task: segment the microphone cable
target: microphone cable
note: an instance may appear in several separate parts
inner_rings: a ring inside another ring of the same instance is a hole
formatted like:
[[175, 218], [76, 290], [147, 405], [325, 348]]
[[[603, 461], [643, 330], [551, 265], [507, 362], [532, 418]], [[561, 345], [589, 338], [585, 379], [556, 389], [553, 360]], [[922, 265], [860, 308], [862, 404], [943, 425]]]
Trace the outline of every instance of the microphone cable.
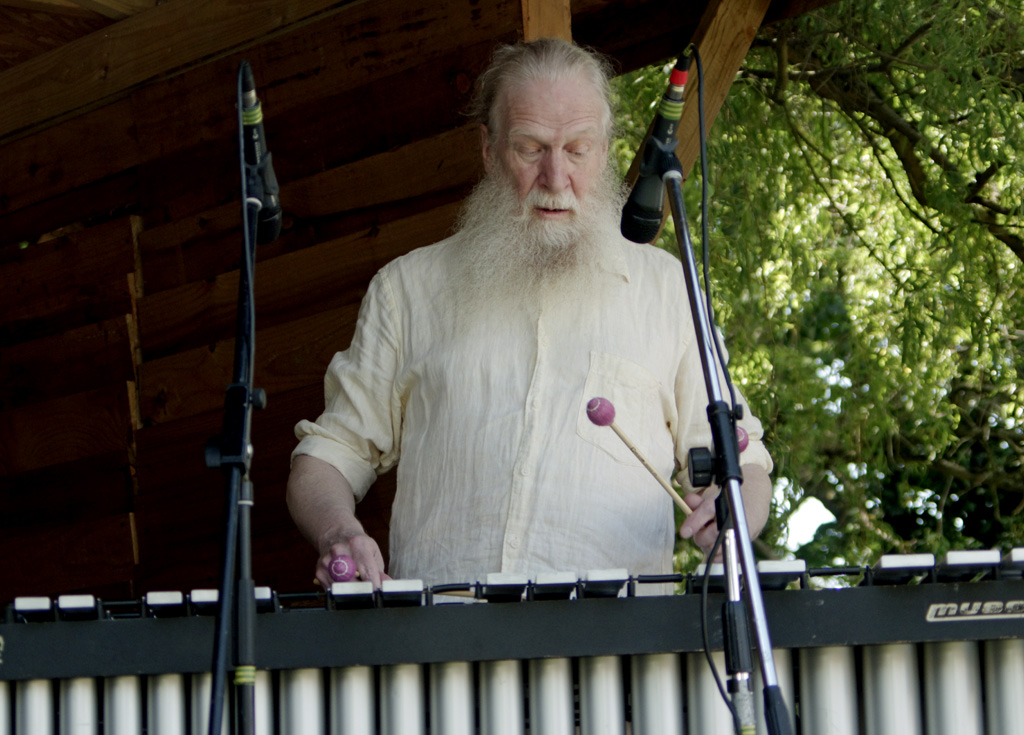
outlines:
[[[722, 373], [729, 396], [729, 400], [734, 416], [736, 409], [735, 391], [724, 358], [724, 354], [715, 321], [711, 295], [710, 262], [710, 229], [708, 220], [709, 206], [708, 161], [706, 139], [706, 120], [704, 102], [704, 76], [701, 55], [695, 44], [691, 50], [696, 64], [698, 81], [697, 90], [699, 133], [699, 154], [701, 169], [701, 231], [702, 271], [704, 282], [706, 307], [711, 337], [718, 362], [722, 367]], [[723, 543], [725, 535], [725, 528], [719, 528], [715, 542], [707, 557], [701, 584], [701, 628], [705, 658], [723, 701], [727, 707], [738, 733], [740, 720], [737, 710], [724, 685], [711, 653], [708, 611], [709, 602], [708, 598], [712, 563]], [[719, 493], [724, 492], [725, 488], [719, 488]], [[686, 223], [680, 223], [685, 228]], [[723, 568], [723, 583], [725, 572]]]
[[730, 405], [735, 413], [736, 401], [735, 391], [728, 371], [725, 366], [724, 354], [715, 321], [711, 297], [711, 287], [709, 258], [710, 242], [708, 216], [709, 210], [708, 161], [706, 139], [706, 122], [704, 102], [704, 76], [701, 55], [695, 45], [692, 51], [697, 68], [698, 86], [697, 92], [699, 129], [699, 154], [701, 169], [701, 235], [702, 265], [707, 313], [717, 360], [722, 365], [725, 384], [729, 394]]

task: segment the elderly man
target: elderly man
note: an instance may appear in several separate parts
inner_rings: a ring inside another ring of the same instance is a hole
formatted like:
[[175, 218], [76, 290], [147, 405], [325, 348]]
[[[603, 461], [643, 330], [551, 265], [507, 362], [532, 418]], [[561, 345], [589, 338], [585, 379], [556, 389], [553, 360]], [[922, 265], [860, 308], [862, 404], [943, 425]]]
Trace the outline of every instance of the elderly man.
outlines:
[[[672, 500], [610, 429], [592, 425], [585, 411], [590, 398], [601, 396], [614, 402], [616, 422], [664, 477], [685, 468], [689, 448], [710, 445], [705, 391], [681, 267], [675, 259], [657, 248], [629, 243], [617, 232], [623, 194], [607, 162], [612, 121], [606, 63], [569, 42], [543, 40], [501, 48], [478, 82], [474, 112], [480, 125], [485, 176], [467, 201], [454, 236], [390, 262], [371, 281], [350, 347], [333, 358], [325, 377], [326, 411], [314, 422], [299, 422], [287, 498], [294, 520], [318, 551], [317, 579], [327, 587], [329, 559], [341, 553], [353, 556], [362, 579], [416, 578], [432, 584], [471, 582], [497, 571], [525, 573], [625, 568], [634, 574], [670, 573], [675, 534]], [[769, 511], [771, 460], [761, 441], [761, 424], [745, 410], [749, 444], [742, 456], [744, 498], [751, 533], [761, 530]], [[355, 516], [355, 507], [377, 475], [398, 464], [388, 565]], [[694, 511], [679, 532], [708, 550], [715, 537], [713, 491], [686, 496]]]

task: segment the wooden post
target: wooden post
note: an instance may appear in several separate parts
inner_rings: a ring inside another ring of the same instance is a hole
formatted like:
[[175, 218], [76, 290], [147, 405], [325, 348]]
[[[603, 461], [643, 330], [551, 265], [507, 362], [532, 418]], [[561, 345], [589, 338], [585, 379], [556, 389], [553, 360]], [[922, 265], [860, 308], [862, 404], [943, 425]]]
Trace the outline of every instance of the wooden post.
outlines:
[[523, 24], [523, 37], [526, 42], [546, 37], [563, 39], [561, 40], [572, 41], [571, 24], [572, 14], [570, 0], [522, 0]]
[[[704, 90], [706, 127], [709, 131], [727, 95], [734, 79], [752, 43], [770, 4], [770, 0], [725, 0], [709, 5], [709, 14], [704, 17], [694, 39], [701, 54], [705, 80]], [[698, 80], [695, 61], [691, 67], [678, 134], [679, 144], [676, 150], [686, 177], [699, 156]]]
[[[701, 55], [705, 81], [704, 93], [706, 130], [710, 130], [727, 95], [737, 72], [751, 45], [770, 4], [770, 0], [722, 0], [708, 3], [701, 21], [692, 38]], [[691, 65], [684, 98], [684, 106], [677, 133], [678, 143], [676, 152], [686, 179], [699, 155], [698, 79], [695, 60]], [[631, 187], [637, 178], [640, 159], [637, 155], [625, 177]], [[669, 202], [666, 197], [663, 224], [669, 213]]]

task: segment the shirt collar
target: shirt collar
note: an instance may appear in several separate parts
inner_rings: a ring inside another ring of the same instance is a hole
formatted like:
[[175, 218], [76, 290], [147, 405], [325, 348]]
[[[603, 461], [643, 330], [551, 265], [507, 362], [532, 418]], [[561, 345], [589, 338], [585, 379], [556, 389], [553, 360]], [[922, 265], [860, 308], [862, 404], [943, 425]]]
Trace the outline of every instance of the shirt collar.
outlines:
[[622, 238], [616, 238], [604, 248], [598, 262], [600, 269], [608, 273], [622, 278], [626, 283], [630, 283], [630, 275], [625, 248], [633, 245]]

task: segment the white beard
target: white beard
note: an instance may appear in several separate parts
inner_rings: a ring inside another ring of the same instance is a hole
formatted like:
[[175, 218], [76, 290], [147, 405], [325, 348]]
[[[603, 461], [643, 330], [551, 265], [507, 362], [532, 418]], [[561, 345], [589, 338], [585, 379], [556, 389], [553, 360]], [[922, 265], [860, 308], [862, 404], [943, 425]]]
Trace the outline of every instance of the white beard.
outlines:
[[[581, 300], [600, 297], [599, 267], [620, 240], [619, 223], [625, 192], [608, 166], [581, 205], [570, 189], [557, 197], [533, 189], [521, 203], [512, 180], [500, 167], [482, 180], [466, 200], [457, 226], [456, 307], [460, 315], [507, 314], [509, 309], [579, 308]], [[564, 221], [541, 220], [533, 213], [536, 206], [573, 211], [573, 215]]]

